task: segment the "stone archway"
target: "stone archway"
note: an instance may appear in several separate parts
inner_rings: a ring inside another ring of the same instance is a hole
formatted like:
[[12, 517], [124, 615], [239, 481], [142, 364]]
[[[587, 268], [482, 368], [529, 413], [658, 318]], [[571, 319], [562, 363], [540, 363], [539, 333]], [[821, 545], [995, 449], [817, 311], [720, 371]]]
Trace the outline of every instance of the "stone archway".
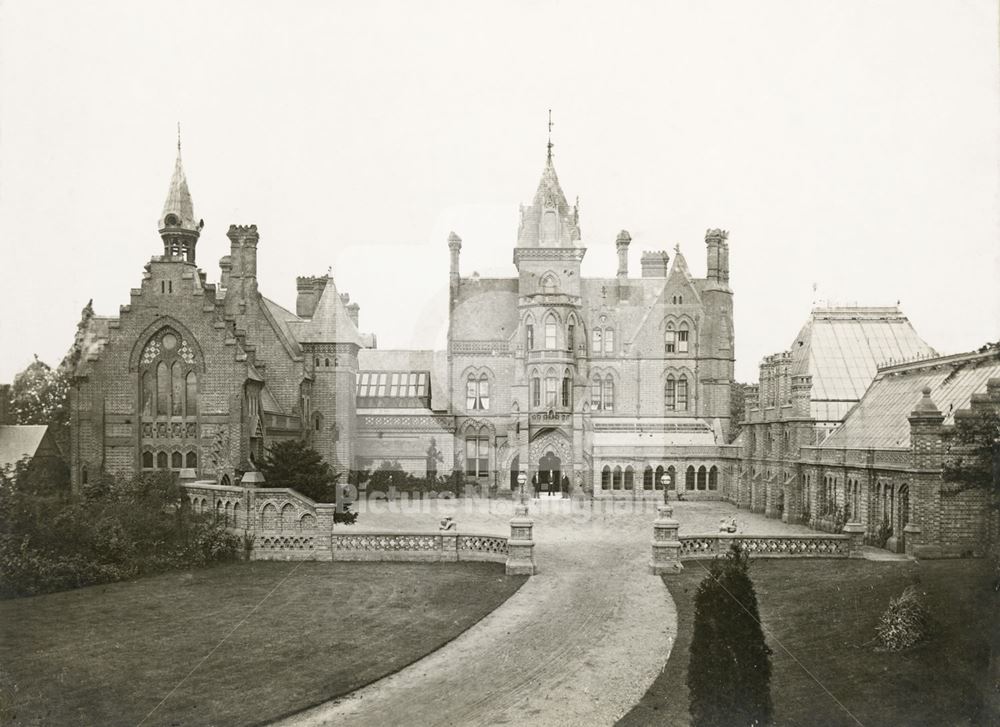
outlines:
[[531, 480], [536, 490], [552, 494], [561, 493], [568, 494], [574, 479], [574, 465], [572, 445], [568, 437], [561, 430], [550, 429], [538, 433], [529, 444], [529, 455], [528, 464], [533, 470]]

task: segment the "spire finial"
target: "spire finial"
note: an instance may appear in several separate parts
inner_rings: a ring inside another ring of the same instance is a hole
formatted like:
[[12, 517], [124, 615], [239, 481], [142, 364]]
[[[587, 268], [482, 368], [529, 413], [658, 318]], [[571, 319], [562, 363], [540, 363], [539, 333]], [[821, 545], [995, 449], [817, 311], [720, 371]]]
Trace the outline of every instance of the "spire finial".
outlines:
[[181, 126], [179, 120], [177, 123], [177, 143], [178, 155], [180, 155], [181, 149]]
[[548, 133], [547, 154], [547, 158], [550, 162], [552, 158], [552, 152], [553, 144], [551, 138], [551, 132], [553, 126], [551, 108], [548, 111]]

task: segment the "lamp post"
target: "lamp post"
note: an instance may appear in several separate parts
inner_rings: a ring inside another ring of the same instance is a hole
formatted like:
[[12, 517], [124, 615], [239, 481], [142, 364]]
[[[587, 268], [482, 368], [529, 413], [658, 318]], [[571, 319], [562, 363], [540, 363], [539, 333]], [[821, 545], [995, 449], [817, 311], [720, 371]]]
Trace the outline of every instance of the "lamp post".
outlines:
[[521, 471], [517, 477], [517, 481], [519, 486], [520, 502], [522, 505], [525, 504], [525, 495], [524, 488], [528, 478], [525, 472]]
[[669, 473], [664, 473], [662, 476], [660, 481], [663, 489], [663, 494], [664, 504], [668, 503], [668, 488], [671, 481]]

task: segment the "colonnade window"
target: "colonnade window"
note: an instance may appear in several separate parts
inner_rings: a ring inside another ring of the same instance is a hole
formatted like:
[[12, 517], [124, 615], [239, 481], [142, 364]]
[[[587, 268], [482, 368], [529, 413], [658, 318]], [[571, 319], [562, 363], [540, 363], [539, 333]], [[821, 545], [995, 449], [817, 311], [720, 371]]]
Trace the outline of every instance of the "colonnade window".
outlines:
[[198, 465], [198, 456], [196, 451], [183, 452], [176, 450], [171, 452], [161, 451], [155, 452], [146, 450], [141, 453], [141, 466], [143, 470], [179, 470], [184, 468], [197, 469]]

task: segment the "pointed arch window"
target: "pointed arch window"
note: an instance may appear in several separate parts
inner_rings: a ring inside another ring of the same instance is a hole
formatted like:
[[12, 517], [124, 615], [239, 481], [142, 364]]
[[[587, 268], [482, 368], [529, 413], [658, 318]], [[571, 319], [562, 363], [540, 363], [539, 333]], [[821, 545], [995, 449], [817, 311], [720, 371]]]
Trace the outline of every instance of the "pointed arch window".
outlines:
[[534, 324], [530, 322], [526, 324], [526, 346], [527, 350], [535, 350], [534, 329]]
[[550, 273], [544, 276], [542, 280], [541, 286], [543, 294], [554, 294], [558, 292], [558, 281], [555, 275]]
[[557, 404], [558, 381], [554, 369], [550, 369], [546, 372], [545, 385], [545, 406], [548, 408], [554, 408]]
[[593, 338], [592, 351], [594, 355], [598, 355], [602, 352], [603, 346], [603, 339], [602, 330], [594, 327], [592, 335]]
[[654, 490], [662, 490], [663, 488], [662, 478], [664, 474], [664, 469], [662, 465], [658, 465], [654, 473], [653, 486]]
[[602, 470], [601, 475], [601, 490], [609, 490], [611, 486], [611, 470], [609, 466], [605, 465]]
[[557, 329], [555, 317], [550, 314], [545, 321], [545, 349], [550, 350], [555, 350], [557, 346]]
[[490, 402], [489, 385], [489, 379], [486, 373], [484, 372], [478, 375], [470, 373], [467, 380], [467, 409], [472, 410], [488, 410]]
[[689, 328], [687, 322], [681, 322], [678, 328], [677, 335], [677, 353], [685, 353], [689, 351]]
[[697, 474], [697, 490], [705, 490], [707, 482], [707, 468], [703, 465], [698, 468]]
[[168, 463], [168, 456], [166, 452], [162, 451], [157, 453], [156, 458], [157, 469], [162, 469], [164, 470], [169, 468]]
[[710, 469], [708, 475], [708, 490], [718, 490], [718, 469], [714, 464]]
[[185, 415], [189, 416], [193, 416], [197, 414], [197, 374], [194, 370], [188, 372], [185, 381]]
[[613, 471], [612, 488], [614, 490], [622, 490], [622, 477], [623, 473], [620, 466], [616, 466]]
[[665, 409], [668, 411], [672, 411], [676, 410], [677, 384], [676, 380], [672, 374], [668, 374], [665, 384], [665, 390], [664, 394], [665, 404]]
[[537, 373], [532, 378], [532, 407], [538, 407], [541, 405], [541, 379]]
[[695, 484], [696, 474], [694, 466], [688, 466], [686, 470], [685, 487], [686, 490], [695, 490]]
[[667, 323], [664, 339], [665, 341], [665, 353], [675, 353], [677, 349], [677, 335], [673, 323]]
[[171, 469], [178, 470], [184, 468], [183, 461], [183, 455], [178, 451], [174, 451], [171, 455]]
[[644, 469], [643, 476], [643, 490], [653, 490], [654, 488], [653, 482], [654, 476], [653, 470], [651, 466], [647, 465]]
[[612, 411], [614, 408], [614, 381], [610, 373], [605, 378], [604, 384], [603, 399], [603, 409], [606, 411]]
[[477, 432], [471, 433], [465, 439], [466, 455], [466, 476], [485, 479], [489, 474], [489, 431], [484, 427]]
[[676, 393], [676, 410], [683, 411], [688, 411], [688, 380], [686, 376], [681, 376], [677, 382]]
[[634, 490], [634, 468], [630, 465], [625, 468], [624, 475], [624, 490]]
[[667, 490], [675, 490], [677, 486], [676, 477], [676, 468], [672, 465], [667, 468], [666, 473], [668, 477], [668, 483]]
[[572, 405], [571, 398], [571, 380], [569, 371], [565, 370], [562, 381], [561, 402], [563, 407], [569, 407]]
[[169, 370], [165, 362], [162, 361], [156, 365], [156, 390], [157, 394], [156, 409], [156, 414], [166, 416], [170, 414], [170, 379]]
[[575, 347], [575, 322], [571, 320], [567, 327], [567, 343], [566, 347], [568, 351], [573, 351]]
[[599, 375], [594, 377], [591, 386], [591, 408], [594, 410], [600, 410], [602, 407], [602, 395], [603, 381]]
[[614, 329], [608, 328], [604, 330], [604, 349], [605, 353], [614, 353]]
[[144, 451], [142, 454], [142, 468], [146, 470], [152, 470], [154, 467], [154, 456], [152, 452], [148, 451]]
[[197, 469], [197, 454], [193, 451], [187, 453], [186, 458], [186, 467], [192, 469]]

